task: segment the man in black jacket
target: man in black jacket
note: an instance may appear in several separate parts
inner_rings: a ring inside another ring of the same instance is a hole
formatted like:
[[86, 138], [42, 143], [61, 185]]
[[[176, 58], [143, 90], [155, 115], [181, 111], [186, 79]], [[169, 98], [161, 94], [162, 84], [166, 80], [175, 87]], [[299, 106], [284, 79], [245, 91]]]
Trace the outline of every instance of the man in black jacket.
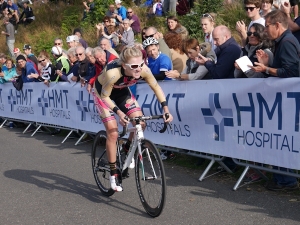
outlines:
[[24, 9], [19, 19], [19, 24], [21, 24], [21, 23], [25, 25], [25, 26], [29, 24], [34, 20], [35, 20], [35, 16], [34, 16], [32, 8], [28, 6], [29, 1], [25, 1], [23, 4], [23, 9]]

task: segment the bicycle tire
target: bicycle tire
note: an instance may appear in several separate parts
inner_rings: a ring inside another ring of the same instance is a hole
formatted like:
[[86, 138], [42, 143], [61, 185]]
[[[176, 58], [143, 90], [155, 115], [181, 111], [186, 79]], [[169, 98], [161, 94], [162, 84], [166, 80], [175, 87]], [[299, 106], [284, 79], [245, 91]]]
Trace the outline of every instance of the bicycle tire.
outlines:
[[[155, 217], [159, 216], [164, 208], [166, 196], [166, 181], [164, 167], [158, 151], [154, 144], [150, 140], [144, 139], [142, 142], [142, 154], [144, 171], [146, 179], [143, 179], [143, 172], [142, 165], [138, 151], [136, 155], [135, 174], [136, 184], [139, 196], [142, 204], [145, 210], [150, 216]], [[156, 175], [156, 179], [147, 153], [147, 149]]]
[[96, 183], [98, 187], [102, 194], [106, 196], [110, 196], [114, 194], [116, 192], [111, 188], [110, 183], [110, 179], [109, 181], [110, 173], [109, 164], [107, 159], [106, 148], [106, 141], [107, 137], [105, 131], [99, 131], [95, 137], [93, 144], [91, 156], [93, 173]]

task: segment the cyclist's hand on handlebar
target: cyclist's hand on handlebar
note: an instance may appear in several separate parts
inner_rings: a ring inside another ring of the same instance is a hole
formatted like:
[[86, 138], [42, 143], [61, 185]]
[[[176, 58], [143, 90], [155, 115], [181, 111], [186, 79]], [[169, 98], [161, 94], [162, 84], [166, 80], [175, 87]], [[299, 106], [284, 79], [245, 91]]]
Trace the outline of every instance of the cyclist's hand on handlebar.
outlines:
[[129, 123], [128, 118], [124, 113], [120, 113], [118, 114], [120, 118], [120, 124], [123, 126], [125, 126]]
[[[163, 117], [164, 115], [164, 122], [168, 123], [172, 122], [173, 118], [173, 116], [168, 112], [166, 113], [164, 113]], [[168, 116], [165, 115], [168, 114]]]

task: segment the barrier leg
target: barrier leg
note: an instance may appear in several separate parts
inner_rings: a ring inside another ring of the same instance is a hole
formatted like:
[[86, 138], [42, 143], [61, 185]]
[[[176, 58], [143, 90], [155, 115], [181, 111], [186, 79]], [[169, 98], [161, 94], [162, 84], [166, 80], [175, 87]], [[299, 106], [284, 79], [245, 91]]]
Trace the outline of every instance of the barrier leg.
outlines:
[[39, 125], [35, 131], [33, 132], [31, 136], [34, 136], [36, 132], [40, 129], [42, 125]]
[[218, 161], [218, 162], [222, 167], [223, 168], [227, 171], [227, 172], [232, 174], [233, 173], [232, 170], [229, 169], [223, 162], [224, 161]]
[[74, 144], [77, 145], [78, 145], [83, 138], [86, 134], [86, 132], [84, 132], [80, 137], [76, 143]]
[[64, 143], [72, 133], [74, 130], [71, 130], [61, 143]]
[[23, 132], [23, 134], [25, 134], [29, 128], [32, 124], [33, 123], [29, 123], [29, 125], [27, 126]]
[[233, 190], [235, 191], [240, 187], [244, 186], [245, 184], [240, 186], [240, 185], [246, 174], [250, 168], [249, 166], [246, 166], [244, 170], [238, 180], [236, 184], [234, 185]]
[[7, 120], [6, 118], [0, 126], [1, 129], [7, 121]]
[[[215, 162], [215, 159], [212, 159], [202, 174], [199, 179], [199, 181], [203, 181], [203, 180], [211, 168]], [[209, 177], [213, 175], [215, 174], [213, 174], [209, 176], [207, 177]]]

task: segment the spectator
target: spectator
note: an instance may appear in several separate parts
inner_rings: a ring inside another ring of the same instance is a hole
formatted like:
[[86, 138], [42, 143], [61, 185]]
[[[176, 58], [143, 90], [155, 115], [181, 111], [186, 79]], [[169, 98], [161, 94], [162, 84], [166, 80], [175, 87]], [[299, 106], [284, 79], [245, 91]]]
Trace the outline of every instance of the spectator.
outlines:
[[0, 70], [1, 68], [0, 72], [2, 72], [6, 70], [7, 70], [6, 63], [7, 57], [4, 53], [0, 53], [0, 62], [1, 66]]
[[103, 38], [100, 43], [100, 47], [104, 50], [109, 52], [118, 58], [119, 56], [118, 54], [112, 47], [109, 40], [105, 38]]
[[13, 54], [14, 52], [14, 58], [16, 58], [19, 54], [20, 56], [21, 52], [19, 48], [14, 48]]
[[[31, 7], [29, 7], [28, 2], [29, 1], [25, 1], [23, 4], [23, 11], [21, 15], [20, 16], [19, 20], [19, 24], [24, 24], [24, 26], [28, 25], [29, 24], [34, 20], [35, 20], [35, 15], [34, 17], [33, 11]], [[24, 19], [23, 17], [24, 15]]]
[[263, 18], [270, 12], [272, 11], [273, 0], [262, 0], [262, 3], [260, 12], [260, 16]]
[[68, 80], [66, 75], [62, 73], [56, 73], [56, 67], [51, 63], [49, 55], [46, 51], [41, 51], [38, 57], [38, 60], [42, 67], [40, 75], [36, 74], [31, 74], [29, 77], [38, 79], [40, 81], [44, 82], [45, 85], [49, 86], [50, 81], [55, 82], [59, 82], [66, 81]]
[[[275, 10], [266, 15], [265, 30], [269, 39], [275, 41], [274, 59], [271, 65], [268, 64], [268, 55], [264, 51], [260, 50], [257, 53], [259, 63], [255, 63], [255, 65], [252, 69], [256, 72], [265, 72], [267, 76], [271, 76], [283, 78], [292, 77], [299, 77], [300, 67], [300, 57], [299, 59], [300, 51], [300, 47], [299, 43], [295, 37], [288, 28], [288, 19], [287, 15], [283, 12], [279, 10]], [[297, 178], [285, 175], [277, 174], [275, 173], [271, 182], [267, 184], [266, 188], [273, 191], [282, 190], [290, 190], [297, 189], [298, 185]], [[281, 171], [286, 171], [286, 169], [280, 168]]]
[[89, 47], [88, 46], [87, 42], [82, 38], [82, 32], [80, 28], [75, 28], [73, 32], [73, 35], [76, 35], [78, 38], [81, 45], [85, 48]]
[[72, 48], [71, 48], [67, 51], [67, 55], [70, 63], [70, 68], [68, 73], [67, 74], [68, 79], [74, 81], [72, 82], [77, 82], [77, 77], [79, 77], [78, 73], [79, 71], [79, 65], [78, 58], [76, 56], [76, 48], [74, 47]]
[[182, 15], [186, 15], [190, 10], [189, 1], [187, 0], [178, 0], [178, 2], [176, 6], [176, 9], [177, 15], [182, 16]]
[[85, 49], [81, 46], [75, 48], [75, 50], [76, 54], [75, 54], [78, 59], [79, 65], [79, 70], [77, 80], [77, 82], [80, 81], [82, 86], [86, 86], [85, 85], [89, 80], [90, 78], [94, 76], [95, 70], [95, 69], [94, 65], [90, 64], [90, 63], [87, 57], [86, 58]]
[[66, 56], [67, 56], [67, 52], [63, 47], [63, 40], [60, 38], [55, 38], [54, 41], [54, 46], [58, 46], [62, 48], [63, 52], [63, 55]]
[[4, 0], [0, 0], [0, 12], [2, 15], [3, 11], [4, 10], [7, 8], [7, 2]]
[[165, 15], [170, 14], [176, 14], [176, 7], [177, 1], [175, 0], [164, 0], [163, 3], [163, 10]]
[[234, 78], [234, 71], [235, 67], [234, 66], [235, 60], [239, 58], [241, 53], [241, 50], [237, 43], [231, 35], [231, 32], [228, 27], [222, 25], [216, 27], [213, 31], [213, 36], [214, 42], [217, 47], [216, 51], [217, 60], [216, 64], [211, 58], [202, 56], [200, 53], [199, 58], [196, 58], [196, 62], [197, 62], [205, 66], [208, 70], [211, 78], [215, 79]]
[[[241, 57], [244, 56], [248, 56], [252, 63], [258, 62], [256, 55], [256, 51], [260, 49], [262, 49], [266, 54], [267, 52], [269, 60], [268, 64], [271, 65], [273, 61], [273, 54], [270, 49], [271, 45], [270, 41], [268, 41], [266, 36], [265, 33], [264, 28], [265, 27], [260, 24], [254, 23], [250, 28], [248, 32], [247, 33], [248, 38], [247, 38], [245, 47], [243, 48], [242, 49]], [[257, 72], [250, 70], [245, 73], [241, 70], [237, 64], [235, 62], [235, 64], [236, 70], [235, 68], [234, 74], [235, 78], [243, 78], [247, 77], [252, 78], [263, 78], [265, 77], [264, 73], [258, 72]]]
[[69, 48], [71, 48], [79, 46], [79, 40], [78, 36], [74, 35], [70, 35], [72, 36], [68, 36], [66, 39], [67, 44]]
[[6, 43], [9, 51], [10, 57], [14, 59], [15, 57], [13, 52], [14, 48], [15, 38], [15, 33], [14, 26], [9, 22], [9, 18], [5, 17], [3, 20], [5, 27], [6, 30], [1, 32], [2, 34], [6, 36]]
[[114, 17], [117, 21], [117, 26], [120, 23], [124, 22], [123, 21], [127, 16], [127, 11], [125, 7], [121, 5], [122, 1], [120, 0], [115, 0], [115, 3], [117, 10], [118, 13], [114, 15]]
[[0, 73], [0, 83], [2, 84], [6, 82], [12, 81], [12, 79], [16, 77], [17, 76], [18, 76], [16, 72], [16, 68], [12, 59], [7, 59], [6, 62], [6, 67], [7, 69], [1, 72]]
[[97, 45], [99, 45], [101, 40], [102, 39], [104, 34], [106, 35], [110, 35], [109, 31], [108, 33], [108, 28], [111, 24], [111, 18], [110, 18], [107, 16], [106, 16], [103, 18], [103, 22], [101, 23], [96, 24], [96, 32], [97, 38], [98, 42], [97, 40]]
[[8, 16], [10, 18], [10, 22], [14, 25], [15, 29], [15, 33], [17, 33], [18, 25], [19, 21], [19, 17], [20, 13], [19, 14], [18, 6], [11, 1], [13, 0], [7, 0], [7, 11], [5, 12]]
[[35, 64], [35, 67], [37, 71], [38, 69], [37, 70], [38, 66], [38, 61], [34, 54], [32, 52], [31, 46], [29, 44], [25, 44], [23, 47], [24, 53], [25, 53], [27, 57], [27, 61], [29, 60]]
[[106, 16], [110, 18], [113, 17], [118, 14], [118, 10], [116, 10], [114, 5], [112, 4], [109, 5], [109, 9], [106, 13]]
[[92, 54], [96, 60], [99, 65], [100, 65], [99, 70], [100, 68], [100, 73], [96, 73], [96, 75], [89, 80], [87, 89], [89, 93], [90, 92], [92, 87], [93, 87], [96, 80], [103, 70], [107, 64], [113, 61], [118, 58], [114, 55], [107, 51], [106, 51], [99, 47], [97, 47], [93, 49]]
[[62, 48], [58, 46], [53, 46], [51, 50], [52, 55], [54, 58], [56, 62], [55, 69], [56, 74], [60, 76], [67, 75], [70, 69], [70, 62], [67, 57], [66, 58], [63, 54]]
[[201, 26], [203, 31], [205, 35], [205, 42], [206, 42], [210, 43], [214, 51], [216, 48], [213, 38], [212, 33], [213, 32], [216, 18], [216, 14], [214, 13], [206, 13], [202, 15], [201, 20]]
[[167, 78], [165, 72], [171, 70], [172, 68], [172, 63], [169, 57], [159, 51], [159, 44], [157, 40], [152, 37], [148, 37], [143, 43], [143, 46], [147, 53], [148, 59], [148, 66], [156, 79], [157, 80], [170, 80], [170, 78]]
[[129, 20], [129, 24], [131, 27], [135, 35], [139, 34], [141, 30], [140, 24], [140, 20], [136, 14], [134, 12], [132, 8], [128, 8], [127, 13], [127, 17]]
[[184, 53], [183, 49], [183, 45], [181, 35], [175, 32], [169, 32], [165, 34], [164, 39], [165, 41], [166, 39], [166, 43], [170, 49], [172, 58], [171, 56], [171, 58], [174, 71], [175, 70], [181, 73], [185, 67], [188, 59], [187, 55]]
[[172, 57], [171, 54], [170, 50], [163, 38], [163, 35], [157, 31], [158, 30], [154, 27], [150, 27], [146, 30], [145, 35], [145, 37], [146, 39], [150, 37], [152, 37], [158, 41], [159, 45], [159, 49], [162, 53], [166, 55], [170, 58]]
[[204, 65], [200, 65], [195, 61], [199, 54], [201, 54], [206, 57], [208, 57], [212, 60], [214, 61], [216, 60], [216, 56], [210, 44], [206, 42], [206, 43], [199, 44], [198, 40], [194, 38], [190, 38], [192, 39], [187, 39], [184, 43], [184, 50], [188, 56], [188, 60], [186, 61], [186, 65], [185, 69], [181, 72], [177, 70], [173, 70], [166, 72], [167, 77], [174, 79], [183, 80], [191, 80], [210, 79], [210, 76], [208, 75], [208, 71]]
[[115, 28], [116, 28], [115, 26], [111, 25], [110, 24], [107, 28], [107, 30], [108, 36], [107, 34], [103, 32], [102, 35], [102, 39], [101, 37], [99, 45], [101, 46], [101, 42], [104, 38], [105, 39], [109, 40], [110, 44], [115, 47], [119, 45], [119, 37]]
[[17, 64], [19, 65], [22, 71], [21, 76], [23, 83], [39, 81], [37, 79], [28, 77], [28, 76], [32, 74], [36, 74], [39, 72], [34, 68], [33, 63], [29, 62], [27, 62], [26, 57], [24, 55], [20, 54], [16, 59]]
[[258, 23], [263, 25], [263, 27], [265, 23], [265, 19], [261, 17], [259, 13], [260, 11], [261, 4], [261, 0], [244, 0], [244, 4], [245, 6], [244, 8], [247, 14], [247, 18], [248, 16], [251, 20], [247, 30], [246, 24], [242, 21], [237, 21], [236, 25], [236, 29], [239, 34], [240, 34], [242, 41], [242, 46], [245, 46], [246, 41], [247, 37], [247, 32], [252, 25], [254, 23]]
[[118, 46], [119, 52], [121, 52], [124, 47], [132, 47], [134, 44], [134, 34], [131, 27], [130, 27], [129, 23], [129, 19], [124, 19], [123, 22], [124, 30], [122, 34], [115, 33], [119, 38], [121, 43], [119, 47]]
[[150, 17], [152, 14], [159, 17], [163, 16], [163, 7], [162, 0], [155, 0], [155, 3], [152, 8], [152, 11], [150, 13]]
[[168, 29], [169, 33], [171, 31], [173, 31], [181, 35], [183, 41], [184, 40], [188, 37], [188, 32], [186, 28], [180, 24], [180, 23], [177, 17], [173, 16], [169, 16], [167, 19]]
[[83, 20], [87, 17], [88, 13], [94, 12], [93, 11], [95, 7], [95, 5], [94, 0], [89, 0], [87, 1], [83, 1], [83, 4], [85, 8], [83, 13], [83, 17], [82, 20]]
[[288, 4], [282, 4], [281, 9], [284, 13], [285, 12], [288, 17], [288, 22], [289, 28], [300, 44], [300, 17], [298, 17], [293, 21], [290, 14], [291, 10], [291, 6], [290, 3], [286, 3]]

